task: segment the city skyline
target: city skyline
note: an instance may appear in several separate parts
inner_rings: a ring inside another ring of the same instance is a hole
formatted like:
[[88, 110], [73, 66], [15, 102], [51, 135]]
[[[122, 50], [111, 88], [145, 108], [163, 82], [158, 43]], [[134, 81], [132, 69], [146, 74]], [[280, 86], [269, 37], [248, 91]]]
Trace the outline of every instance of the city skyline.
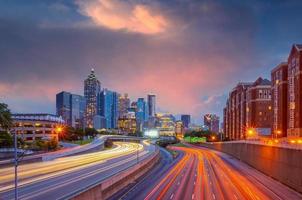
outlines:
[[[230, 89], [240, 80], [252, 81], [259, 76], [270, 78], [270, 69], [286, 59], [292, 44], [301, 42], [301, 28], [295, 25], [302, 22], [298, 12], [302, 6], [300, 1], [283, 2], [279, 1], [274, 3], [257, 1], [253, 3], [243, 2], [230, 6], [224, 1], [188, 1], [185, 6], [181, 1], [154, 1], [157, 3], [135, 1], [127, 2], [117, 0], [112, 3], [114, 9], [107, 9], [95, 0], [88, 3], [81, 1], [70, 2], [66, 1], [46, 1], [35, 5], [33, 0], [26, 3], [14, 1], [2, 3], [0, 17], [2, 21], [0, 37], [5, 48], [0, 50], [1, 59], [0, 92], [1, 100], [8, 103], [13, 112], [34, 112], [42, 110], [47, 113], [55, 113], [55, 94], [61, 91], [69, 91], [76, 94], [83, 94], [82, 83], [91, 67], [94, 67], [99, 78], [104, 85], [120, 93], [127, 92], [133, 100], [151, 93], [157, 94], [157, 110], [176, 114], [189, 113], [195, 121], [202, 121], [201, 116], [206, 113], [215, 113], [222, 119], [222, 110]], [[112, 26], [98, 20], [98, 14], [105, 9], [108, 19], [113, 16], [122, 21], [123, 26]], [[137, 11], [136, 16], [140, 23], [131, 21], [127, 11]], [[150, 29], [142, 23], [150, 21], [150, 17], [156, 19]], [[232, 10], [240, 8], [242, 17], [238, 18]], [[91, 5], [100, 10], [94, 15], [91, 11]], [[39, 43], [31, 42], [33, 35]], [[138, 11], [147, 13], [141, 18]], [[14, 15], [16, 7], [20, 11], [18, 15]], [[182, 16], [177, 15], [181, 8]], [[278, 24], [281, 19], [284, 23]]]

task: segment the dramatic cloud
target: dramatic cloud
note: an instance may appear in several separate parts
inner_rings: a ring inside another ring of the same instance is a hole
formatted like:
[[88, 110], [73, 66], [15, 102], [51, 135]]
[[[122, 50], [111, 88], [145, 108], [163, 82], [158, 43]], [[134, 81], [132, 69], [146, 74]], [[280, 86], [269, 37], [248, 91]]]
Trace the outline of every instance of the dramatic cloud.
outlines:
[[261, 1], [233, 3], [226, 0], [213, 1], [207, 0], [147, 0], [143, 1], [133, 0], [92, 0], [88, 1], [80, 0], [73, 2], [68, 0], [52, 1], [44, 1], [38, 4], [33, 0], [23, 2], [12, 0], [0, 7], [0, 100], [8, 103], [14, 112], [55, 112], [55, 94], [63, 90], [83, 94], [83, 82], [93, 66], [103, 86], [121, 93], [127, 92], [134, 101], [139, 97], [145, 97], [149, 92], [156, 93], [158, 110], [176, 114], [189, 113], [200, 121], [201, 115], [210, 112], [221, 115], [228, 91], [239, 81], [253, 81], [259, 76], [269, 77], [272, 68], [287, 57], [292, 43], [301, 43], [302, 28], [296, 25], [302, 23], [302, 19], [297, 12], [302, 8], [301, 1], [290, 1], [295, 3], [281, 3], [284, 1], [269, 1], [265, 4]]
[[153, 34], [160, 33], [165, 31], [168, 25], [167, 19], [166, 19], [150, 7], [146, 5], [120, 0], [93, 0], [89, 1], [85, 0], [79, 0], [77, 1], [81, 13], [91, 18], [91, 19], [96, 25], [100, 25], [112, 29], [117, 30], [124, 29], [128, 31], [149, 34]]

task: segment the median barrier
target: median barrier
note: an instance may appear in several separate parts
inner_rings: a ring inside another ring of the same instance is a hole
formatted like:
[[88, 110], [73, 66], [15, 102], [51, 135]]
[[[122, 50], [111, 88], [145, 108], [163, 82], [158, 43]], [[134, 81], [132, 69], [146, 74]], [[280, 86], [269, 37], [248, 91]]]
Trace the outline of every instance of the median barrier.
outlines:
[[107, 199], [131, 183], [132, 183], [143, 175], [148, 171], [158, 162], [159, 158], [159, 151], [157, 148], [154, 153], [150, 156], [139, 162], [139, 163], [132, 166], [127, 169], [120, 172], [100, 182], [95, 183], [81, 190], [77, 191], [63, 199], [82, 200], [98, 200]]

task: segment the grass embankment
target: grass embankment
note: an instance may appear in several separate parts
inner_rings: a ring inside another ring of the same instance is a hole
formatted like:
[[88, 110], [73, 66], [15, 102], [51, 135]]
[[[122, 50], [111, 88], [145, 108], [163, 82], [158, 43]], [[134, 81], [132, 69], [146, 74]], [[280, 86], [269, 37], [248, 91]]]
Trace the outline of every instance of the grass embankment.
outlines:
[[72, 141], [71, 143], [80, 145], [84, 145], [92, 142], [93, 140], [93, 138], [89, 138], [91, 139], [82, 140]]

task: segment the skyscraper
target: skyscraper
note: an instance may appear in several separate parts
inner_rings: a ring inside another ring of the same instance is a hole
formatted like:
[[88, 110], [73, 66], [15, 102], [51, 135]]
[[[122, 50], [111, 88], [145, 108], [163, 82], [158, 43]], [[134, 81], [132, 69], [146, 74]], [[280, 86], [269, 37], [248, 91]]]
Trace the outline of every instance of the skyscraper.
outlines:
[[117, 128], [118, 114], [118, 93], [111, 91], [107, 89], [105, 89], [99, 94], [98, 101], [98, 110], [97, 114], [102, 116], [105, 117], [106, 121], [106, 128], [108, 129]]
[[213, 114], [207, 114], [205, 115], [204, 116], [204, 125], [208, 127], [209, 131], [213, 132], [218, 134], [219, 132], [219, 117], [217, 115]]
[[99, 94], [101, 89], [101, 85], [95, 74], [94, 69], [92, 69], [90, 74], [86, 80], [84, 82], [84, 95], [86, 100], [86, 104], [85, 119], [86, 126], [92, 128], [93, 126], [93, 119], [94, 117], [97, 113], [97, 100], [98, 94]]
[[56, 105], [57, 115], [61, 116], [65, 120], [68, 125], [77, 128], [83, 127], [84, 119], [84, 115], [86, 102], [84, 97], [80, 95], [74, 94], [72, 94], [68, 92], [62, 91], [56, 95]]
[[186, 114], [182, 115], [181, 116], [181, 120], [183, 124], [184, 128], [189, 128], [190, 120], [190, 115], [184, 115]]
[[147, 105], [148, 103], [148, 112], [150, 117], [154, 117], [156, 112], [156, 96], [153, 94], [148, 94]]
[[118, 117], [121, 118], [122, 118], [127, 115], [128, 111], [128, 110], [130, 107], [130, 99], [128, 98], [128, 94], [123, 94], [125, 95], [120, 95], [119, 98], [118, 112], [119, 111]]
[[136, 109], [136, 116], [137, 126], [138, 130], [142, 131], [143, 124], [148, 120], [149, 116], [147, 103], [145, 102], [144, 98], [138, 98], [136, 106], [137, 106]]

